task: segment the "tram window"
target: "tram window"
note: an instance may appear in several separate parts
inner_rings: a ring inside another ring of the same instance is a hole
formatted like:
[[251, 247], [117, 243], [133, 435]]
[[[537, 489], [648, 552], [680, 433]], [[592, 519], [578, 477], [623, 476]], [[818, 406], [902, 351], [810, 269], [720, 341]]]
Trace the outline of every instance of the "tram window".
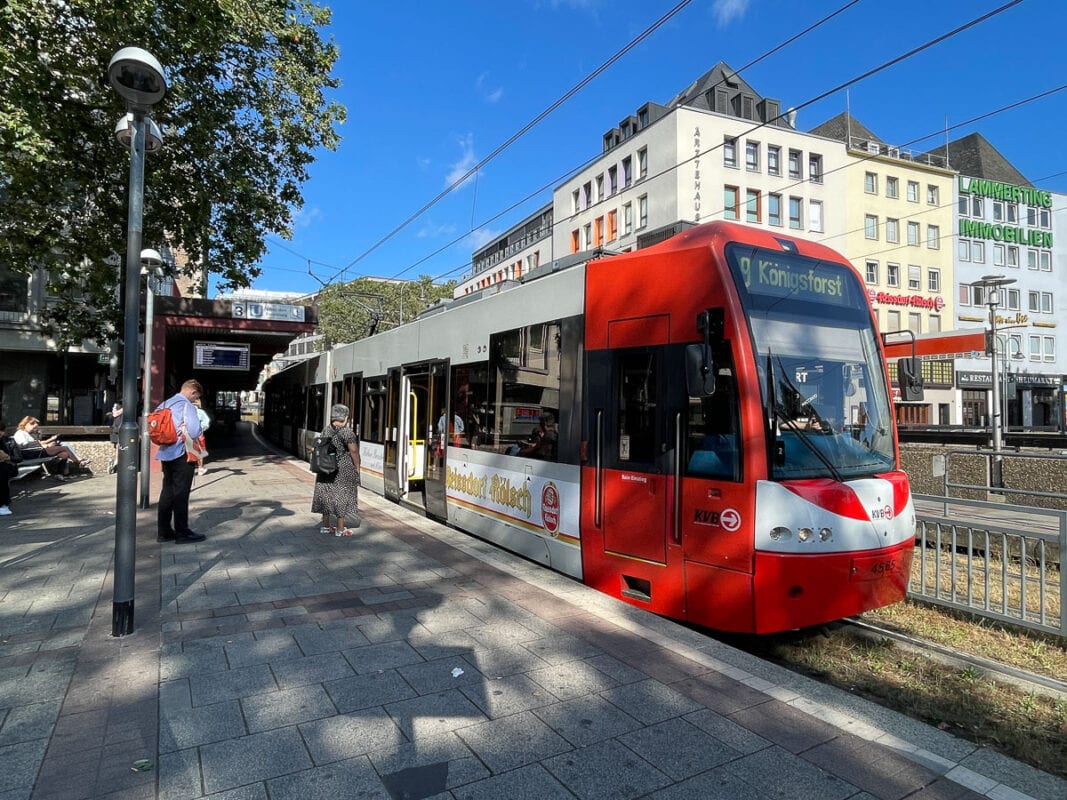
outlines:
[[620, 461], [647, 463], [654, 461], [656, 455], [656, 434], [658, 374], [657, 358], [655, 352], [632, 352], [619, 354], [618, 425], [618, 457]]
[[489, 367], [488, 362], [453, 367], [451, 379], [453, 413], [463, 421], [463, 430], [455, 446], [472, 449], [482, 449], [487, 440], [488, 394], [488, 383]]
[[320, 430], [324, 427], [325, 405], [325, 397], [326, 389], [325, 385], [320, 384], [315, 386], [309, 387], [308, 393], [306, 415], [304, 425], [309, 429], [316, 430]]
[[688, 422], [688, 446], [687, 471], [689, 475], [740, 481], [739, 420], [736, 381], [729, 361], [719, 360], [716, 378], [716, 390], [712, 395], [701, 398], [690, 398]]
[[384, 378], [365, 380], [364, 385], [364, 394], [361, 433], [361, 440], [366, 442], [383, 443], [385, 419], [384, 408], [386, 393], [386, 382]]
[[[491, 359], [488, 368], [488, 389], [486, 393], [486, 412], [482, 421], [484, 432], [479, 448], [500, 453], [514, 452], [533, 439], [540, 431], [540, 418], [548, 411], [555, 420], [559, 418], [561, 360], [561, 323], [557, 320], [515, 329], [492, 336], [490, 340]], [[554, 460], [558, 455], [546, 456], [542, 450], [540, 458]]]

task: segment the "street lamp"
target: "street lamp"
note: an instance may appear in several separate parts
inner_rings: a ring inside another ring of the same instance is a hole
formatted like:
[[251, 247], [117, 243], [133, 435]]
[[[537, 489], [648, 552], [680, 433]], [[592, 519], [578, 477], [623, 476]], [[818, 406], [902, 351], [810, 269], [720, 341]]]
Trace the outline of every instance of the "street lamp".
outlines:
[[[137, 351], [139, 312], [139, 277], [142, 234], [144, 162], [145, 151], [151, 148], [145, 138], [155, 138], [155, 149], [162, 145], [162, 137], [156, 125], [146, 126], [146, 114], [166, 94], [167, 82], [162, 67], [153, 56], [141, 48], [127, 47], [116, 52], [109, 63], [108, 76], [110, 84], [126, 102], [128, 112], [115, 128], [116, 138], [131, 150], [124, 309], [123, 385], [122, 397], [133, 409], [137, 393]], [[134, 562], [136, 539], [137, 436], [139, 431], [135, 413], [124, 413], [119, 436], [118, 447], [112, 636], [123, 636], [133, 632], [134, 616]], [[153, 137], [146, 137], [146, 127], [150, 129]]]
[[985, 289], [985, 303], [989, 309], [990, 332], [988, 349], [991, 355], [992, 400], [991, 416], [994, 452], [991, 479], [991, 485], [995, 487], [1003, 487], [1002, 426], [1003, 422], [1001, 412], [1000, 385], [998, 379], [996, 345], [997, 338], [996, 325], [996, 309], [1000, 300], [1000, 290], [1005, 286], [1015, 283], [1017, 279], [994, 275], [988, 275], [975, 282], [970, 286]]
[[149, 508], [151, 443], [149, 438], [147, 417], [151, 410], [152, 358], [154, 314], [154, 299], [157, 281], [162, 278], [162, 258], [158, 251], [144, 248], [141, 252], [141, 273], [146, 275], [146, 310], [143, 378], [143, 409], [141, 419], [140, 495], [140, 508]]

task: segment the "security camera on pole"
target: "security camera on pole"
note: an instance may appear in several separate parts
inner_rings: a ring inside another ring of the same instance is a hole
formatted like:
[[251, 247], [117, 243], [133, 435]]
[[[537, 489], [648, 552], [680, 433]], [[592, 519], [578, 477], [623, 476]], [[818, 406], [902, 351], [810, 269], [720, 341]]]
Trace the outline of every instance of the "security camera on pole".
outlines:
[[113, 55], [108, 68], [109, 83], [126, 102], [127, 112], [115, 127], [116, 138], [131, 151], [125, 285], [122, 378], [122, 395], [130, 409], [123, 417], [118, 444], [113, 611], [112, 636], [132, 634], [134, 626], [134, 563], [136, 540], [136, 524], [138, 453], [138, 418], [134, 411], [137, 393], [139, 305], [143, 205], [144, 155], [162, 147], [162, 137], [159, 127], [145, 115], [165, 96], [167, 86], [166, 77], [160, 64], [151, 54], [137, 47], [125, 47]]

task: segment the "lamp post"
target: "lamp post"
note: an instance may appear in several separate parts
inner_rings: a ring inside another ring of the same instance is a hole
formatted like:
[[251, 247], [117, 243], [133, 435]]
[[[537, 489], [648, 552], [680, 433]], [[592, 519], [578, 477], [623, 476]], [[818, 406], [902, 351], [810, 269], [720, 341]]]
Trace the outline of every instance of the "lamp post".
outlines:
[[[159, 150], [163, 142], [158, 126], [145, 116], [167, 91], [166, 77], [158, 61], [148, 52], [136, 47], [127, 47], [116, 52], [109, 63], [108, 74], [110, 84], [127, 103], [127, 113], [116, 126], [115, 135], [131, 151], [124, 309], [123, 368], [123, 398], [134, 409], [137, 392], [137, 351], [139, 312], [139, 279], [142, 230], [144, 166], [145, 151]], [[119, 435], [118, 448], [112, 636], [123, 636], [133, 632], [134, 616], [134, 559], [136, 542], [137, 424], [136, 413], [124, 413]]]
[[146, 274], [146, 304], [143, 385], [143, 408], [141, 418], [140, 492], [140, 508], [149, 508], [150, 478], [150, 465], [151, 445], [148, 435], [147, 417], [151, 409], [152, 361], [154, 314], [154, 298], [157, 280], [162, 277], [162, 258], [156, 249], [143, 249], [141, 253], [142, 274]]
[[991, 356], [991, 372], [992, 388], [991, 417], [994, 455], [992, 466], [991, 485], [995, 487], [1003, 487], [1002, 424], [1000, 389], [996, 349], [997, 334], [996, 309], [999, 304], [1001, 289], [1005, 286], [1015, 283], [1017, 279], [994, 275], [987, 275], [970, 285], [985, 289], [985, 303], [989, 309], [990, 332], [988, 349]]

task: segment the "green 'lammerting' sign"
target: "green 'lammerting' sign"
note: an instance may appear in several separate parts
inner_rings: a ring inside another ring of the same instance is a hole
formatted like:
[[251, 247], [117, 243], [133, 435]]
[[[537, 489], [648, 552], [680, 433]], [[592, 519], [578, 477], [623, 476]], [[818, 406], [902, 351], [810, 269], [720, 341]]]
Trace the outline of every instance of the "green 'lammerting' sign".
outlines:
[[1031, 206], [1038, 206], [1046, 208], [1052, 208], [1052, 196], [1050, 192], [982, 179], [959, 176], [958, 181], [960, 194], [968, 194], [1011, 202], [1019, 202]]

